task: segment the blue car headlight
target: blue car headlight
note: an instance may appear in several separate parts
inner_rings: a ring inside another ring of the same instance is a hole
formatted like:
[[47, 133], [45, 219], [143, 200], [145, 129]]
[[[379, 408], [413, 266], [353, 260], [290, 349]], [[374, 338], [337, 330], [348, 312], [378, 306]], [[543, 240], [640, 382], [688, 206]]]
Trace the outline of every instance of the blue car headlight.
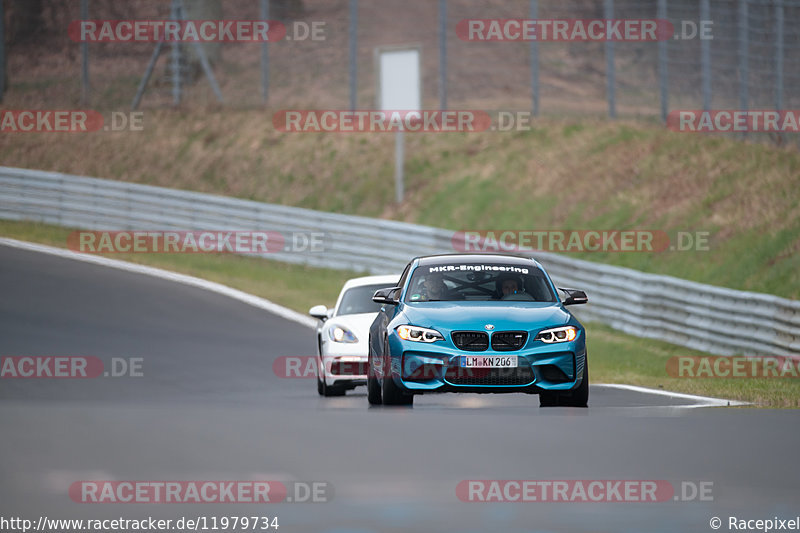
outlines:
[[354, 334], [348, 329], [344, 327], [340, 326], [334, 326], [328, 330], [328, 334], [329, 338], [335, 342], [348, 343], [354, 343], [358, 342], [358, 341]]
[[577, 338], [578, 328], [574, 326], [562, 326], [564, 327], [551, 328], [540, 331], [534, 340], [541, 341], [547, 343], [554, 343], [569, 342]]
[[443, 335], [439, 332], [432, 329], [408, 325], [401, 325], [396, 328], [397, 334], [401, 339], [409, 341], [430, 343], [444, 339]]

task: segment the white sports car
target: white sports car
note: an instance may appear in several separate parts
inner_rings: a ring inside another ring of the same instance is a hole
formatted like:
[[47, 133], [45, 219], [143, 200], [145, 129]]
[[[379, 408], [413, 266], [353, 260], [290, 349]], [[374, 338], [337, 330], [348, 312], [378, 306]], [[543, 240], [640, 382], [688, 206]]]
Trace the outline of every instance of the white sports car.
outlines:
[[318, 394], [325, 396], [340, 396], [360, 385], [366, 385], [368, 361], [368, 345], [369, 329], [381, 306], [371, 299], [377, 290], [395, 286], [400, 275], [380, 275], [355, 278], [347, 281], [344, 285], [333, 309], [328, 309], [323, 305], [314, 306], [309, 311], [310, 315], [321, 320], [317, 329], [318, 351], [319, 355], [317, 381]]

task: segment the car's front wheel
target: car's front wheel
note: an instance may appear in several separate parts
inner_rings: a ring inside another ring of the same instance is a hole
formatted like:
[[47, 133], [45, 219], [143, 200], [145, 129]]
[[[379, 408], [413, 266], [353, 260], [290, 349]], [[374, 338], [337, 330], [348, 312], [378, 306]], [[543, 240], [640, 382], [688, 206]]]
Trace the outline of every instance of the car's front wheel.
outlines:
[[367, 396], [369, 404], [374, 405], [382, 405], [382, 394], [379, 382], [372, 369], [372, 365], [370, 364], [368, 373], [367, 384]]
[[327, 383], [324, 368], [324, 362], [322, 362], [319, 367], [318, 378], [318, 390], [319, 394], [325, 397], [344, 396], [346, 391], [343, 387], [339, 387], [327, 385]]
[[585, 360], [582, 381], [578, 388], [566, 393], [553, 391], [543, 391], [539, 393], [540, 401], [540, 407], [554, 407], [558, 406], [588, 408], [589, 387], [588, 360]]
[[383, 405], [413, 405], [413, 395], [405, 394], [395, 383], [391, 375], [391, 369], [389, 349], [387, 343], [384, 348], [384, 362], [382, 387]]
[[383, 384], [383, 405], [413, 405], [413, 395], [405, 394], [397, 387], [390, 375], [384, 377]]
[[570, 397], [566, 398], [564, 405], [571, 407], [577, 407], [584, 408], [588, 407], [589, 387], [588, 361], [584, 361], [584, 369], [582, 383], [578, 388], [573, 390]]

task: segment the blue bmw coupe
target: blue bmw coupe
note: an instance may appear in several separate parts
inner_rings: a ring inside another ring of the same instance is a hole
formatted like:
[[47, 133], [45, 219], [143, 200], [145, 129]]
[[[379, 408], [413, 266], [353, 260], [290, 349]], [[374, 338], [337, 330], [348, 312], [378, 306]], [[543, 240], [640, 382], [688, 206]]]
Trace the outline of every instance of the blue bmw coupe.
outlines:
[[370, 404], [411, 405], [416, 394], [447, 392], [494, 393], [522, 392], [539, 395], [541, 406], [587, 407], [588, 403], [588, 369], [584, 327], [565, 306], [587, 303], [586, 293], [572, 289], [558, 289], [566, 295], [562, 302], [551, 279], [538, 262], [530, 258], [502, 255], [475, 255], [455, 254], [414, 258], [406, 267], [397, 286], [377, 290], [372, 299], [383, 306], [369, 329], [368, 398]]

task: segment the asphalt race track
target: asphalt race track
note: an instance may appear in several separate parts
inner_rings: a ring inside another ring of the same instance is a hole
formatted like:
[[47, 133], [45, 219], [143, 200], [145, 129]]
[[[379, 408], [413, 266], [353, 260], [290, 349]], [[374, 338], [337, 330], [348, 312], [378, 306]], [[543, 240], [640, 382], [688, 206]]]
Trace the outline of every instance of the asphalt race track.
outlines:
[[[695, 401], [592, 386], [589, 410], [539, 409], [536, 395], [449, 395], [416, 397], [414, 408], [368, 408], [363, 387], [340, 398], [321, 399], [312, 380], [276, 377], [271, 364], [279, 356], [313, 355], [315, 346], [311, 329], [221, 295], [160, 279], [0, 245], [0, 356], [78, 356], [141, 358], [143, 377], [76, 379], [0, 379], [0, 515], [36, 518], [123, 518], [277, 515], [281, 532], [578, 532], [708, 532], [711, 517], [721, 517], [726, 532], [728, 517], [790, 519], [800, 514], [800, 463], [797, 459], [799, 412], [742, 408], [685, 408]], [[79, 480], [239, 480], [328, 481], [334, 496], [326, 503], [223, 504], [82, 504], [69, 499], [68, 488]], [[506, 503], [462, 502], [455, 493], [459, 480], [668, 480], [671, 484], [713, 482], [713, 501]]]

